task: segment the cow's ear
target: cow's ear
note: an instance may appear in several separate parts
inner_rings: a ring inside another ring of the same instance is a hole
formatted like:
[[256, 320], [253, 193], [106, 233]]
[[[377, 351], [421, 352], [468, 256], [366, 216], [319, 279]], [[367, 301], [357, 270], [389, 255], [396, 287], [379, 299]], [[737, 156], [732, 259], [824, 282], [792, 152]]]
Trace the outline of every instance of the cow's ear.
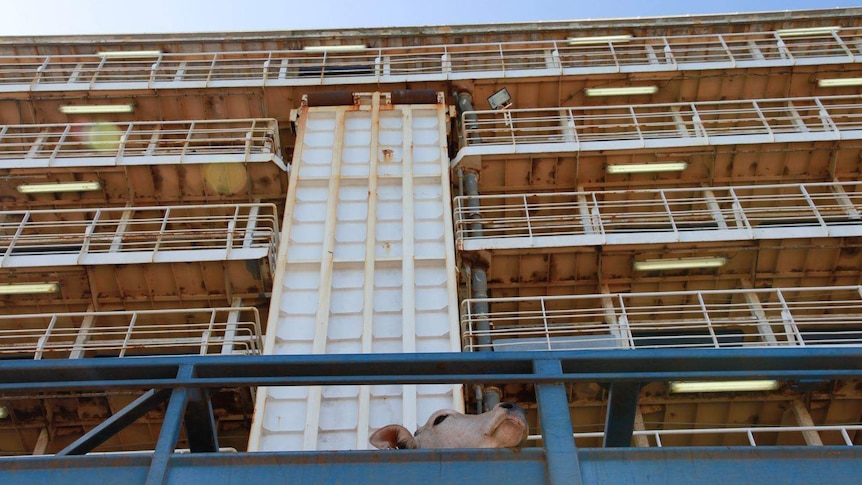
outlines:
[[393, 424], [379, 429], [370, 436], [369, 440], [372, 445], [379, 449], [416, 449], [418, 446], [414, 438], [408, 430], [402, 426]]

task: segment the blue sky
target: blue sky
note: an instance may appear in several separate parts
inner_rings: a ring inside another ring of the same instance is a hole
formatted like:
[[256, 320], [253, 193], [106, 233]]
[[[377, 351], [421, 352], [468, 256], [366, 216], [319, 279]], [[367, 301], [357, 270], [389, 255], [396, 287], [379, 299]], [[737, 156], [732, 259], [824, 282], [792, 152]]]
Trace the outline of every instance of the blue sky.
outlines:
[[676, 14], [720, 13], [843, 7], [858, 5], [861, 1], [825, 0], [476, 0], [150, 0], [0, 0], [0, 35], [23, 35], [198, 32], [323, 29], [330, 28], [409, 26], [603, 18], [662, 16]]

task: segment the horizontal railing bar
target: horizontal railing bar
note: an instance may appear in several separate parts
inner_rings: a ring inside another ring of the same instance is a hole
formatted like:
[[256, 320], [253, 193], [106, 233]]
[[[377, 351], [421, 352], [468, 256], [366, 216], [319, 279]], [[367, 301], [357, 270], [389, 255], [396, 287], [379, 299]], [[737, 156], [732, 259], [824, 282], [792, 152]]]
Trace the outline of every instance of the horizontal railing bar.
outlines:
[[[769, 433], [785, 433], [809, 431], [823, 432], [848, 430], [857, 431], [862, 431], [862, 425], [852, 424], [845, 425], [826, 425], [804, 426], [766, 426], [744, 427], [704, 428], [660, 429], [633, 430], [633, 436], [653, 436], [678, 435], [691, 436], [709, 434], [720, 434]], [[604, 436], [604, 431], [594, 432], [573, 432], [574, 439], [583, 438], [599, 438]], [[537, 441], [542, 439], [542, 434], [532, 434], [527, 437], [527, 441]], [[854, 446], [851, 442], [848, 446]]]
[[[248, 51], [231, 51], [196, 53], [163, 53], [150, 59], [112, 59], [92, 54], [37, 56], [0, 56], [0, 84], [20, 89], [57, 89], [77, 85], [95, 87], [137, 82], [147, 87], [193, 85], [210, 86], [220, 82], [251, 82], [257, 84], [287, 84], [308, 85], [357, 78], [372, 78], [383, 81], [422, 76], [444, 79], [451, 76], [480, 74], [487, 71], [506, 76], [523, 76], [541, 72], [594, 72], [598, 70], [673, 70], [703, 68], [711, 64], [729, 67], [748, 64], [786, 66], [818, 58], [822, 63], [856, 61], [844, 46], [858, 43], [859, 29], [845, 28], [831, 33], [800, 38], [782, 38], [774, 32], [648, 37], [635, 37], [624, 43], [609, 42], [592, 45], [570, 45], [565, 41], [525, 41], [374, 48], [355, 53], [312, 54], [296, 50]], [[758, 58], [750, 53], [752, 43], [758, 47]], [[653, 53], [657, 48], [666, 54], [660, 58]], [[549, 65], [549, 52], [555, 53]]]
[[[494, 240], [521, 238], [522, 244], [542, 244], [542, 237], [571, 237], [570, 245], [577, 245], [579, 236], [594, 242], [596, 237], [620, 236], [625, 233], [667, 233], [675, 236], [696, 231], [706, 231], [700, 237], [708, 239], [710, 233], [739, 238], [768, 237], [767, 231], [806, 226], [823, 230], [832, 227], [862, 226], [862, 221], [856, 213], [862, 208], [862, 192], [854, 190], [860, 184], [855, 181], [776, 185], [696, 187], [543, 193], [495, 194], [455, 197], [453, 212], [457, 241], [476, 241], [467, 250], [477, 249], [483, 244], [495, 244]], [[717, 219], [734, 220], [741, 215], [756, 232], [727, 228]], [[584, 200], [590, 200], [586, 207], [593, 215], [588, 219], [576, 215], [584, 206]], [[469, 202], [478, 200], [481, 205], [471, 207]], [[800, 231], [796, 237], [807, 237], [811, 235]], [[619, 239], [629, 245], [637, 240]], [[781, 231], [776, 237], [792, 237]]]
[[[736, 378], [824, 379], [862, 375], [862, 348], [843, 348], [699, 349], [668, 349], [631, 352], [599, 351], [568, 352], [456, 353], [230, 356], [198, 356], [122, 359], [115, 358], [95, 359], [24, 361], [6, 361], [0, 368], [0, 392], [8, 394], [42, 391], [96, 389], [281, 385], [328, 385], [479, 382], [566, 382], [587, 381], [610, 382], [639, 382], [677, 379], [700, 380]], [[533, 367], [535, 360], [560, 360], [563, 371], [562, 375], [549, 376], [536, 373]], [[177, 372], [180, 365], [192, 365], [196, 371], [191, 377], [177, 378]]]
[[[528, 297], [465, 299], [461, 305], [462, 344], [465, 351], [488, 350], [507, 351], [530, 350], [555, 350], [584, 351], [601, 349], [614, 351], [706, 347], [729, 348], [788, 347], [798, 346], [813, 347], [862, 347], [862, 286], [832, 287], [770, 288], [665, 292], [538, 296]], [[619, 320], [626, 320], [627, 335], [620, 336], [614, 330]], [[481, 313], [474, 313], [477, 302], [487, 304], [491, 310]]]
[[[231, 342], [238, 353], [253, 354], [261, 352], [263, 334], [258, 310], [254, 307], [218, 307], [181, 309], [98, 312], [57, 313], [13, 315], [0, 315], [0, 322], [12, 322], [13, 328], [0, 328], [0, 354], [31, 354], [43, 357], [47, 354], [56, 357], [58, 353], [73, 352], [121, 350], [121, 356], [130, 350], [149, 355], [158, 354], [154, 349], [171, 349], [180, 351], [186, 347], [194, 347], [187, 353], [198, 354], [202, 347], [212, 347], [213, 352], [220, 352], [222, 343]], [[86, 318], [91, 320], [91, 324], [84, 329], [81, 324]], [[232, 322], [231, 315], [242, 315]]]

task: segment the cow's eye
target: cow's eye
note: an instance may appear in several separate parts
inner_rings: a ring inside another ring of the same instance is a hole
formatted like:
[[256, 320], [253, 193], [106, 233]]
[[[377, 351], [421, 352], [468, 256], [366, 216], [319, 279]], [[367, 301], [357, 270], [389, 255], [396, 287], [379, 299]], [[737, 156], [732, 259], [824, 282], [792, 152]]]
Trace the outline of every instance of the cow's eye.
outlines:
[[439, 416], [434, 420], [433, 425], [435, 426], [439, 424], [445, 420], [445, 419], [449, 416], [444, 414]]

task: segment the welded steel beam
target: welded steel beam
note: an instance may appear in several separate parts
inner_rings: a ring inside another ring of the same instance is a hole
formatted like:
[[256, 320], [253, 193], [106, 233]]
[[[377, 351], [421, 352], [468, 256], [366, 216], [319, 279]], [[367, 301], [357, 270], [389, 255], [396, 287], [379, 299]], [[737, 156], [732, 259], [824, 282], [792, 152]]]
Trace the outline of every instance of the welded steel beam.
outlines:
[[57, 456], [86, 454], [141, 417], [168, 398], [171, 393], [171, 389], [151, 389], [81, 437], [57, 453]]
[[603, 447], [626, 447], [630, 446], [637, 412], [640, 383], [634, 382], [613, 382], [610, 388], [603, 443]]
[[[306, 485], [320, 485], [338, 483], [357, 485], [379, 485], [383, 483], [440, 485], [464, 482], [464, 477], [479, 476], [486, 483], [546, 484], [545, 453], [540, 448], [529, 448], [516, 452], [504, 449], [472, 450], [423, 450], [257, 453], [177, 454], [170, 456], [165, 478], [167, 483], [216, 483], [223, 485], [302, 483]], [[862, 447], [768, 447], [616, 448], [594, 448], [577, 450], [583, 484], [619, 485], [636, 483], [642, 485], [693, 484], [704, 485], [750, 485], [795, 483], [814, 484], [856, 483], [862, 471]], [[89, 455], [85, 457], [4, 458], [0, 473], [0, 483], [26, 483], [30, 485], [79, 485], [85, 483], [121, 483], [129, 485], [143, 484], [151, 460], [147, 455]]]
[[[785, 380], [827, 379], [862, 376], [862, 347], [780, 348], [750, 349], [659, 349], [482, 353], [352, 354], [256, 356], [193, 356], [123, 359], [28, 360], [6, 361], [0, 367], [0, 394], [15, 394], [54, 391], [69, 391], [144, 388], [205, 388], [262, 386], [388, 384], [419, 384], [509, 382], [523, 383], [648, 381], [770, 378]], [[557, 376], [542, 375], [534, 370], [534, 360], [560, 360], [563, 374]], [[177, 376], [181, 366], [192, 366], [196, 372], [186, 377]]]
[[[536, 390], [537, 402], [542, 411], [539, 415], [549, 483], [556, 485], [568, 484], [573, 485], [581, 485], [581, 475], [576, 448], [572, 432], [572, 425], [565, 385], [561, 382], [538, 384]], [[537, 374], [548, 377], [560, 376], [563, 372], [559, 360], [536, 360], [534, 365]]]
[[[181, 419], [185, 413], [190, 391], [186, 388], [179, 388], [172, 391], [163, 422], [145, 481], [145, 485], [164, 485], [167, 481], [167, 475], [170, 464], [170, 459], [179, 439], [182, 423]], [[194, 368], [190, 365], [182, 365], [178, 370], [177, 378], [191, 378], [194, 374]]]
[[184, 418], [185, 427], [189, 448], [192, 453], [209, 452], [217, 452], [219, 449], [216, 424], [210, 397], [210, 391], [206, 389], [191, 389], [186, 407]]

